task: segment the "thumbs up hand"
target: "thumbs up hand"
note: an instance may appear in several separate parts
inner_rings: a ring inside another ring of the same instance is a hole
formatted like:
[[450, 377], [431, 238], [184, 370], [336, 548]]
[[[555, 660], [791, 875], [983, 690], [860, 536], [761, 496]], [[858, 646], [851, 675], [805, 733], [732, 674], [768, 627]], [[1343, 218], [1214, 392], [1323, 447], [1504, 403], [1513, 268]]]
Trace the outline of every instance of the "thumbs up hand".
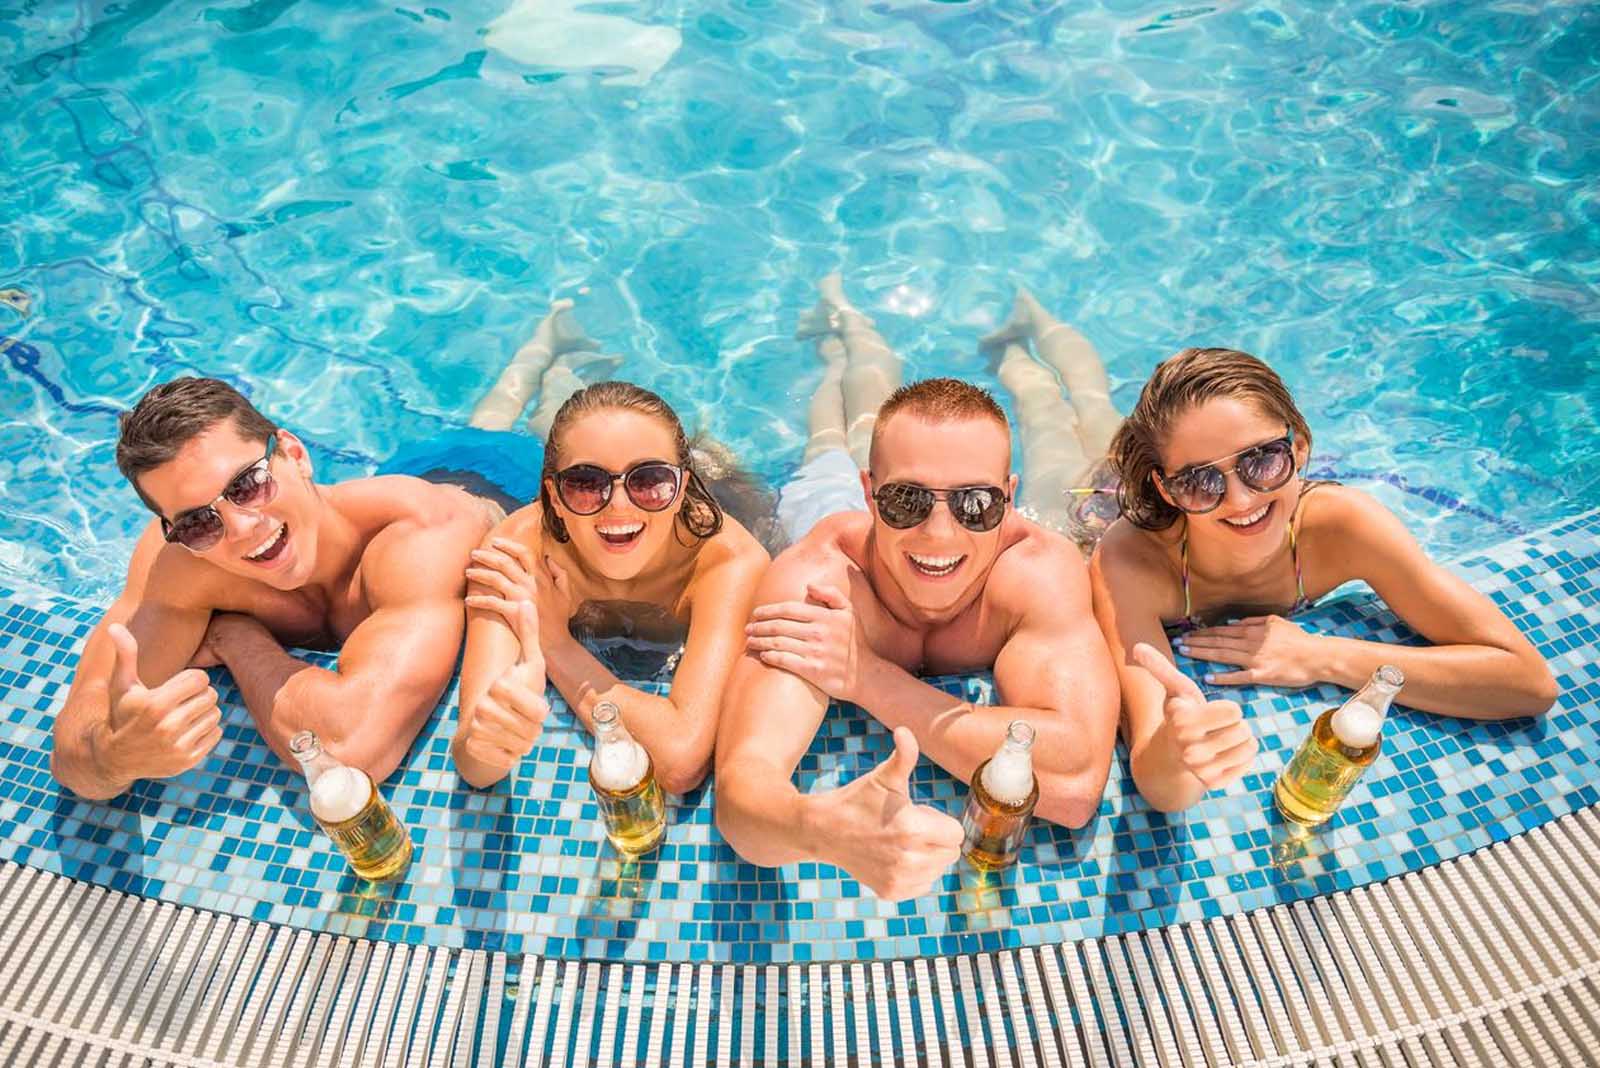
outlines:
[[1166, 729], [1181, 765], [1208, 789], [1220, 788], [1238, 779], [1252, 765], [1259, 744], [1243, 719], [1242, 709], [1237, 702], [1226, 700], [1208, 700], [1196, 684], [1179, 670], [1176, 664], [1142, 641], [1132, 649], [1132, 660], [1153, 675], [1166, 691], [1163, 709]]
[[474, 706], [471, 718], [457, 742], [463, 751], [481, 764], [505, 773], [532, 749], [550, 709], [544, 695], [546, 684], [545, 662], [540, 645], [539, 617], [534, 602], [468, 597], [467, 604], [499, 611], [515, 632], [519, 643], [518, 659], [499, 676]]
[[817, 828], [822, 841], [821, 855], [884, 899], [898, 901], [926, 893], [946, 868], [957, 861], [964, 840], [960, 822], [931, 807], [913, 803], [909, 796], [909, 780], [918, 758], [918, 745], [912, 731], [902, 726], [894, 730], [895, 752], [875, 769], [827, 795], [822, 825]]
[[219, 698], [204, 671], [192, 668], [180, 672], [156, 688], [145, 687], [138, 674], [138, 644], [129, 630], [118, 622], [107, 627], [115, 657], [108, 687], [108, 741], [100, 755], [110, 778], [126, 783], [142, 778], [163, 778], [178, 775], [201, 763], [221, 738]]

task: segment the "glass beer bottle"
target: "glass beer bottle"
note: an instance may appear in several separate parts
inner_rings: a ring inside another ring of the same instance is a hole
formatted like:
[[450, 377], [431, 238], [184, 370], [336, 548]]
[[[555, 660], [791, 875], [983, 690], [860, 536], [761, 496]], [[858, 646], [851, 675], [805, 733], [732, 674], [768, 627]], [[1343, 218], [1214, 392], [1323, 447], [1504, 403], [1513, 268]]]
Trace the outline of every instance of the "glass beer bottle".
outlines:
[[965, 836], [963, 854], [974, 867], [982, 871], [991, 871], [1007, 867], [1016, 861], [1038, 797], [1038, 784], [1032, 768], [1031, 751], [1036, 732], [1027, 722], [1018, 720], [1010, 724], [1005, 737], [995, 754], [976, 769], [961, 821]]
[[1399, 668], [1387, 664], [1379, 668], [1364, 687], [1340, 707], [1323, 712], [1314, 723], [1312, 731], [1276, 782], [1274, 791], [1277, 808], [1285, 818], [1299, 825], [1316, 826], [1331, 818], [1367, 767], [1373, 763], [1382, 746], [1382, 726], [1392, 703], [1405, 681]]
[[589, 768], [589, 776], [606, 828], [607, 837], [618, 851], [626, 856], [635, 857], [648, 853], [659, 845], [665, 830], [665, 803], [648, 754], [631, 736], [621, 722], [620, 709], [612, 702], [602, 701], [595, 706], [592, 715], [597, 744]]
[[409, 864], [413, 850], [411, 840], [370, 777], [363, 770], [344, 765], [323, 750], [313, 731], [300, 731], [290, 740], [291, 753], [300, 763], [310, 788], [312, 815], [345, 856], [358, 877], [380, 882], [398, 877]]

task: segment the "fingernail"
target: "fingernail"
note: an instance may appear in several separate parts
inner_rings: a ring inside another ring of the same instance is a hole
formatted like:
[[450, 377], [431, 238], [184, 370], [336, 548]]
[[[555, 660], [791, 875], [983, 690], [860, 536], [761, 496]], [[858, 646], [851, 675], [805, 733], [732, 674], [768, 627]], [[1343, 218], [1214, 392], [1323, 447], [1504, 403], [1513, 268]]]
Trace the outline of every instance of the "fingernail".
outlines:
[[1207, 674], [1203, 677], [1206, 684], [1216, 684], [1216, 675], [1212, 674]]

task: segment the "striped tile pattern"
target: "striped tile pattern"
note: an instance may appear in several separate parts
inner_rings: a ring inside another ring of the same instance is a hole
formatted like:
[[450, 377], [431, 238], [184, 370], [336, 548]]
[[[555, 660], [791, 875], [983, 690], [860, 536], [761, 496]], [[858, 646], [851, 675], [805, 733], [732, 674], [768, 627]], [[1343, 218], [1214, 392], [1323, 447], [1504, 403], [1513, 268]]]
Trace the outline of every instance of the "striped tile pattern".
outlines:
[[1592, 1065], [1600, 1044], [1600, 809], [1590, 808], [1493, 847], [1388, 881], [1307, 901], [1123, 935], [950, 958], [797, 966], [662, 963], [645, 966], [391, 944], [303, 931], [142, 899], [15, 864], [0, 864], [0, 993], [0, 1064], [140, 1064], [193, 1068], [229, 1065], [489, 1066], [598, 1068], [905, 1064], [941, 1068], [1200, 1068], [1311, 1065], [1413, 1066]]

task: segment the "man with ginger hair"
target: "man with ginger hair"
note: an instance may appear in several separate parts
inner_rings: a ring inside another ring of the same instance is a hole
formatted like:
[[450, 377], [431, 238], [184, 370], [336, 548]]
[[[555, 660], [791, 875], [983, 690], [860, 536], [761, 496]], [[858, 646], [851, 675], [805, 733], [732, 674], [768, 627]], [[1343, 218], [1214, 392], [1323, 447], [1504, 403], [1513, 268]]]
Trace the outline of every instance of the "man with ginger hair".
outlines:
[[[857, 475], [868, 507], [829, 515], [777, 558], [760, 587], [743, 657], [726, 692], [716, 754], [716, 818], [723, 835], [746, 860], [765, 867], [815, 859], [836, 865], [884, 898], [899, 900], [925, 892], [959, 855], [963, 834], [956, 818], [910, 800], [907, 783], [920, 751], [963, 782], [996, 751], [1012, 719], [1028, 720], [1037, 733], [1032, 755], [1040, 792], [1036, 812], [1041, 819], [1072, 827], [1085, 825], [1100, 804], [1117, 727], [1118, 693], [1113, 664], [1092, 614], [1087, 569], [1073, 543], [1019, 515], [1012, 506], [1018, 479], [1011, 469], [1009, 424], [1001, 407], [983, 389], [942, 377], [892, 391], [869, 426], [852, 419], [851, 435], [870, 430], [868, 466]], [[859, 705], [894, 733], [895, 751], [884, 763], [846, 786], [803, 795], [791, 779], [832, 698]], [[982, 706], [959, 700], [916, 677], [991, 669], [1004, 705]]]
[[[459, 489], [397, 474], [319, 486], [313, 481], [311, 457], [298, 437], [270, 421], [233, 388], [216, 379], [185, 377], [154, 387], [121, 419], [117, 464], [153, 516], [134, 549], [125, 588], [86, 639], [65, 704], [56, 718], [51, 766], [57, 779], [80, 796], [100, 800], [121, 794], [136, 780], [177, 776], [204, 761], [221, 736], [217, 695], [201, 667], [228, 667], [265, 742], [290, 763], [289, 740], [298, 730], [313, 729], [329, 753], [382, 781], [399, 765], [451, 678], [464, 630], [465, 565], [499, 513], [496, 507]], [[336, 669], [318, 668], [286, 652], [287, 646], [343, 647]]]

